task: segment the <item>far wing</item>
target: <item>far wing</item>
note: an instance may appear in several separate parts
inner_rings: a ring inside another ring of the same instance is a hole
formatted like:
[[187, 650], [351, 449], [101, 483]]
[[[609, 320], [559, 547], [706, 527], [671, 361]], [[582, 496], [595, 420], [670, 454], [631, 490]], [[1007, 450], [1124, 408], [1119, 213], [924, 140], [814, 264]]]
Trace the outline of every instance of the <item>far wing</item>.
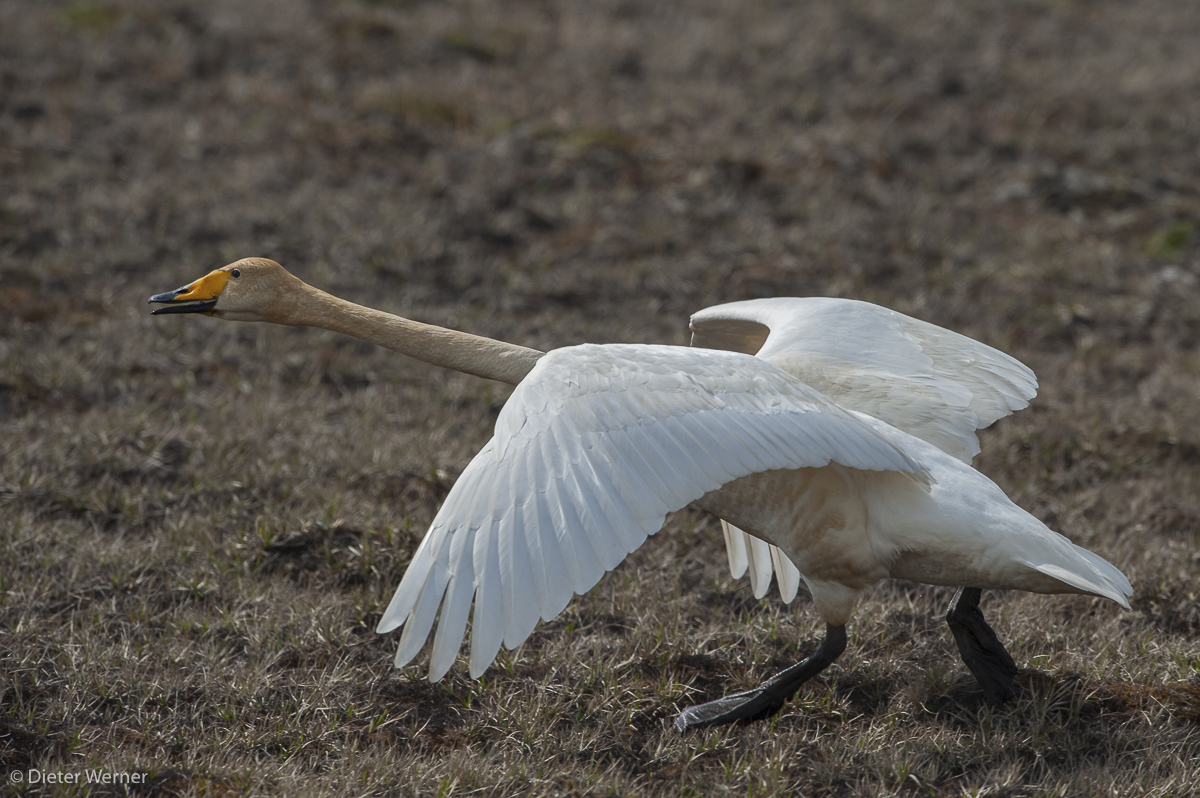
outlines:
[[1036, 395], [1037, 381], [1033, 372], [1018, 360], [980, 342], [880, 306], [853, 300], [826, 298], [777, 298], [730, 303], [702, 310], [691, 317], [692, 346], [740, 351], [771, 361], [845, 407], [869, 414], [936, 446], [966, 463], [980, 450], [974, 432], [1023, 407]]
[[[776, 298], [731, 303], [702, 310], [691, 317], [692, 346], [754, 353], [807, 383], [844, 407], [874, 416], [969, 463], [980, 448], [975, 432], [1009, 413], [1026, 407], [1037, 391], [1036, 376], [1024, 364], [997, 350], [959, 334], [870, 303], [834, 298]], [[727, 534], [732, 571], [739, 577], [756, 560], [735, 555], [739, 551], [753, 552], [758, 543], [736, 530]], [[771, 573], [751, 570], [756, 597], [765, 594]], [[760, 553], [758, 562], [787, 561], [780, 552], [770, 551], [771, 559]], [[782, 581], [795, 582], [791, 574], [784, 574]]]
[[749, 355], [675, 347], [585, 345], [547, 353], [514, 392], [497, 420], [495, 436], [464, 470], [419, 547], [377, 629], [383, 633], [404, 625], [395, 663], [405, 665], [421, 650], [440, 612], [430, 663], [430, 680], [440, 679], [455, 661], [473, 603], [470, 673], [476, 678], [490, 665], [502, 644], [511, 649], [525, 640], [540, 619], [556, 618], [574, 594], [585, 592], [661, 526], [666, 514], [739, 477], [766, 470], [824, 466], [832, 462], [859, 469], [903, 471], [928, 482], [925, 470], [859, 419], [783, 371]]

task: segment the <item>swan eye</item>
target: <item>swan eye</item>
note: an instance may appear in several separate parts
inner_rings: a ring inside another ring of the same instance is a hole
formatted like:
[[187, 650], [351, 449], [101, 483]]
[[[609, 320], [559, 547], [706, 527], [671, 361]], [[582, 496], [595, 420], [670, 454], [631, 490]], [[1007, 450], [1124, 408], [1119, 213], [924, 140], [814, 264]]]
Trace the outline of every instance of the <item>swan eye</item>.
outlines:
[[236, 278], [240, 278], [241, 274], [240, 270], [238, 269], [233, 269], [231, 272], [231, 276], [236, 279]]

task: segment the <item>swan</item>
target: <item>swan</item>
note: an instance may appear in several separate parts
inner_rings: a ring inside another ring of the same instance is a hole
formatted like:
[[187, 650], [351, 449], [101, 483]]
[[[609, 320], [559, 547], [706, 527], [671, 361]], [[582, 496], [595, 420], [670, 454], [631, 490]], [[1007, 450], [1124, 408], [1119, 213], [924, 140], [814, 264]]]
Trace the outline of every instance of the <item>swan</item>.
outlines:
[[540, 620], [550, 620], [661, 527], [668, 513], [692, 503], [720, 517], [733, 576], [750, 571], [755, 596], [764, 596], [773, 575], [786, 602], [804, 581], [826, 629], [816, 652], [753, 689], [683, 710], [674, 723], [679, 731], [769, 716], [845, 651], [847, 623], [861, 591], [884, 577], [959, 587], [945, 615], [964, 662], [992, 702], [1008, 701], [1017, 666], [979, 609], [982, 588], [1095, 595], [1129, 608], [1130, 582], [1114, 565], [1049, 529], [968, 464], [980, 448], [974, 432], [1029, 404], [1037, 389], [1035, 374], [1017, 360], [969, 338], [869, 303], [828, 298], [750, 300], [708, 308], [691, 317], [692, 347], [617, 344], [576, 346], [540, 351], [416, 322], [342, 300], [304, 283], [274, 261], [247, 257], [177, 289], [151, 297], [155, 314], [197, 313], [224, 319], [316, 327], [342, 332], [430, 363], [517, 386], [496, 421], [495, 434], [462, 472], [413, 557], [376, 629], [381, 634], [403, 627], [394, 663], [405, 666], [425, 647], [435, 622], [428, 679], [441, 680], [456, 660], [471, 616], [469, 674], [478, 679], [504, 646], [511, 649], [525, 640]]

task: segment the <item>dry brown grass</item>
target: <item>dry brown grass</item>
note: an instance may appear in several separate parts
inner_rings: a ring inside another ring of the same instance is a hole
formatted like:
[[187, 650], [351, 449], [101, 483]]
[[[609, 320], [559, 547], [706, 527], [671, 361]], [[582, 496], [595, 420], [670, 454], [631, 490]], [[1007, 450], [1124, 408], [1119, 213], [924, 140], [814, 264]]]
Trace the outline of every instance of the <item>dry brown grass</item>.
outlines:
[[[1188, 3], [1152, 2], [554, 3], [69, 0], [7, 0], [0, 14], [0, 760], [11, 769], [146, 771], [145, 795], [707, 794], [1189, 796], [1200, 782], [1200, 430], [1197, 279], [1200, 275], [1200, 14]], [[879, 585], [854, 615], [847, 654], [770, 723], [677, 736], [669, 724], [678, 707], [749, 685], [812, 648], [819, 625], [805, 607], [755, 600], [726, 574], [718, 527], [705, 515], [686, 509], [596, 588], [474, 683], [458, 668], [438, 686], [390, 666], [395, 643], [371, 630], [444, 492], [486, 438], [507, 390], [320, 332], [146, 315], [145, 298], [250, 253], [277, 258], [311, 282], [362, 303], [543, 349], [588, 340], [686, 343], [686, 314], [715, 302], [767, 295], [842, 295], [877, 301], [998, 345], [1032, 365], [1044, 383], [1036, 405], [987, 433], [977, 465], [1044, 521], [1121, 566], [1135, 583], [1134, 612], [1082, 598], [987, 594], [984, 609], [1022, 669], [1012, 707], [984, 705], [940, 620], [949, 591], [902, 583]], [[83, 787], [22, 787], [18, 793], [84, 794]]]

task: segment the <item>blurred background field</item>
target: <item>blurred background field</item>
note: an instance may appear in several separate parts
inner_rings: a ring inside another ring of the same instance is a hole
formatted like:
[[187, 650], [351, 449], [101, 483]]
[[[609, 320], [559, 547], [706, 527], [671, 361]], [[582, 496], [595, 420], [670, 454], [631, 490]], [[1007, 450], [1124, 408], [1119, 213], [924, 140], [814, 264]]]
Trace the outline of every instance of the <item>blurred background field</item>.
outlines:
[[[6, 0], [0, 4], [0, 761], [5, 769], [147, 771], [141, 795], [372, 795], [1187, 795], [1200, 780], [1200, 285], [1200, 7], [1188, 2], [741, 2], [316, 0]], [[458, 667], [439, 685], [423, 682], [424, 665], [393, 671], [394, 640], [372, 629], [441, 498], [489, 434], [507, 387], [436, 369], [328, 332], [150, 315], [144, 300], [248, 254], [275, 258], [309, 283], [365, 305], [541, 349], [587, 342], [688, 343], [687, 315], [708, 305], [751, 297], [829, 295], [873, 301], [980, 339], [1024, 360], [1042, 379], [1034, 406], [986, 431], [976, 465], [1046, 523], [1121, 566], [1135, 584], [1132, 613], [1090, 598], [987, 594], [983, 609], [1021, 667], [1016, 703], [999, 711], [982, 702], [941, 619], [951, 591], [904, 583], [880, 584], [857, 610], [846, 655], [771, 723], [679, 736], [669, 726], [678, 708], [753, 683], [811, 650], [821, 629], [805, 602], [754, 601], [745, 582], [729, 579], [718, 523], [695, 509], [677, 512], [658, 536], [475, 683]], [[81, 788], [23, 786], [17, 792], [83, 795]]]

